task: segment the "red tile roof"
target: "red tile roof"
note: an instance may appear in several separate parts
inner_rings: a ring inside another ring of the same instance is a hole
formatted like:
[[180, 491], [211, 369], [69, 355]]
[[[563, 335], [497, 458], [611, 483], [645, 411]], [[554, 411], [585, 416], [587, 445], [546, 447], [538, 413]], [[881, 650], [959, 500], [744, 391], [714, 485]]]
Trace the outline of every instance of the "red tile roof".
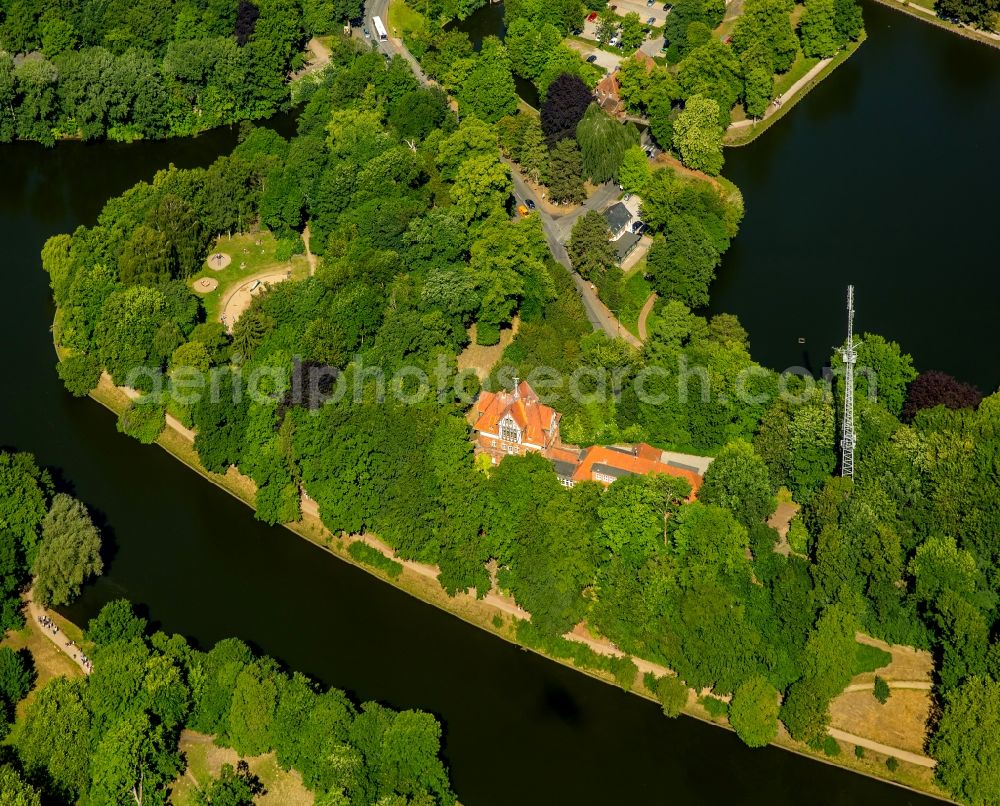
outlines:
[[550, 407], [541, 403], [536, 393], [526, 381], [521, 381], [513, 392], [502, 391], [494, 392], [483, 391], [474, 406], [475, 416], [474, 429], [480, 433], [498, 434], [501, 421], [508, 413], [522, 432], [522, 444], [526, 442], [545, 447], [550, 440], [548, 433], [554, 422], [558, 423], [560, 415]]
[[593, 446], [587, 449], [581, 458], [572, 478], [574, 482], [594, 480], [595, 464], [599, 473], [606, 472], [605, 467], [631, 474], [640, 475], [660, 473], [686, 479], [691, 485], [692, 490], [690, 500], [693, 500], [702, 482], [702, 478], [696, 472], [668, 464], [662, 460], [660, 451], [645, 443], [640, 443], [627, 450], [603, 446]]

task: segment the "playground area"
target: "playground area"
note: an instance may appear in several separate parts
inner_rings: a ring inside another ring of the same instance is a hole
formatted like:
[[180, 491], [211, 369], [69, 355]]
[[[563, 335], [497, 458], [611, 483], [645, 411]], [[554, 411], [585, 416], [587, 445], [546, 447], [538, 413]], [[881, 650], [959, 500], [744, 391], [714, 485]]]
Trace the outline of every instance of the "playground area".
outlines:
[[191, 288], [202, 298], [209, 321], [222, 321], [230, 332], [237, 318], [251, 305], [253, 297], [263, 292], [267, 286], [290, 279], [303, 279], [309, 276], [309, 263], [304, 253], [282, 260], [278, 255], [279, 244], [270, 232], [263, 231], [258, 233], [243, 233], [232, 236], [221, 236], [212, 246], [202, 272], [190, 281]]

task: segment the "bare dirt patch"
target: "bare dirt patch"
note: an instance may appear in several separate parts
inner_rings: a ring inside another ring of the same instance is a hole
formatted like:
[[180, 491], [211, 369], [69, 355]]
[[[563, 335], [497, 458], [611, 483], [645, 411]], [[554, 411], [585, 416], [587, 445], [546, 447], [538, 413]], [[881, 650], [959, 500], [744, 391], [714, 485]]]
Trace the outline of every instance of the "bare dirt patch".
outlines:
[[230, 264], [232, 259], [230, 255], [222, 252], [216, 252], [209, 256], [206, 263], [211, 270], [216, 271], [220, 271], [224, 269]]
[[199, 293], [209, 293], [218, 287], [218, 281], [214, 278], [204, 277], [194, 282], [193, 285], [194, 290]]
[[484, 346], [476, 344], [476, 324], [471, 325], [469, 332], [470, 344], [458, 355], [456, 360], [459, 371], [473, 369], [481, 381], [488, 376], [490, 371], [500, 359], [505, 349], [513, 340], [519, 329], [520, 323], [519, 317], [515, 317], [510, 328], [502, 329], [499, 343], [491, 346]]
[[884, 705], [877, 701], [870, 690], [845, 692], [830, 702], [831, 726], [881, 743], [917, 753], [922, 753], [926, 732], [926, 725], [931, 707], [930, 692], [923, 690], [893, 689], [888, 700]]
[[272, 272], [249, 279], [241, 284], [228, 296], [223, 305], [221, 320], [227, 329], [231, 332], [236, 321], [250, 306], [255, 295], [265, 290], [267, 285], [278, 283], [290, 278], [292, 273], [290, 269], [285, 271]]

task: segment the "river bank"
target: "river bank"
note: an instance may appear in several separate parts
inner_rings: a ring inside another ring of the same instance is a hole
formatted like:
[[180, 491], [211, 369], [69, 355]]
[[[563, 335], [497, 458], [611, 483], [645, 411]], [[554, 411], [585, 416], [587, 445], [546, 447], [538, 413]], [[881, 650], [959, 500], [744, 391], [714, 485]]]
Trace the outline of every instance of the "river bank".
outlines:
[[965, 38], [1000, 49], [1000, 33], [990, 33], [961, 24], [952, 23], [939, 17], [933, 9], [933, 2], [929, 8], [916, 0], [873, 0], [881, 5], [905, 13], [910, 16]]
[[817, 86], [848, 60], [867, 39], [867, 33], [863, 32], [858, 41], [850, 43], [832, 58], [823, 63], [801, 79], [802, 83], [794, 85], [787, 95], [783, 95], [780, 105], [770, 114], [758, 121], [745, 126], [731, 125], [724, 136], [723, 146], [737, 147], [746, 145], [754, 141], [784, 116], [801, 101]]
[[[359, 561], [348, 550], [359, 538], [334, 536], [313, 513], [304, 512], [300, 522], [284, 524], [285, 528], [343, 561], [416, 598], [512, 644], [605, 683], [620, 686], [629, 693], [657, 703], [657, 697], [645, 684], [643, 671], [663, 669], [642, 659], [633, 658], [637, 668], [630, 685], [626, 686], [609, 671], [581, 664], [518, 640], [517, 623], [522, 617], [493, 594], [481, 599], [467, 593], [449, 596], [438, 582], [432, 567], [401, 560], [402, 573], [393, 574]], [[797, 754], [919, 792], [942, 798], [947, 796], [936, 786], [931, 769], [925, 763], [915, 762], [913, 752], [882, 747], [900, 762], [896, 770], [889, 771], [882, 759], [868, 755], [858, 759], [853, 751], [854, 746], [879, 747], [870, 741], [839, 730], [837, 734], [841, 751], [834, 758], [791, 739], [782, 728], [773, 745]], [[219, 488], [253, 509], [255, 490], [252, 480], [232, 469], [225, 475], [210, 472], [201, 465], [188, 431], [168, 426], [156, 441], [161, 448]], [[132, 397], [105, 377], [89, 396], [117, 415], [129, 404]], [[692, 690], [683, 714], [731, 731], [724, 717], [713, 717]], [[598, 658], [610, 654], [607, 645], [584, 638], [581, 643]]]

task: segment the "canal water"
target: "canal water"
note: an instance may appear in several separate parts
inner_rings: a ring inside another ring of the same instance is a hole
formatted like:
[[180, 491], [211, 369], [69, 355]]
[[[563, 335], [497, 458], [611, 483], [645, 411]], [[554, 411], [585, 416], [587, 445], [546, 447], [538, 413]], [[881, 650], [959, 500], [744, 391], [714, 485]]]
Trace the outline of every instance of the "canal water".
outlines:
[[[928, 798], [774, 748], [748, 750], [733, 734], [686, 718], [666, 720], [657, 706], [519, 649], [411, 598], [283, 530], [258, 524], [248, 509], [154, 446], [144, 446], [116, 432], [113, 415], [88, 399], [72, 400], [56, 377], [50, 330], [53, 312], [38, 255], [47, 236], [93, 223], [105, 200], [171, 163], [184, 167], [207, 164], [234, 145], [234, 132], [219, 131], [191, 140], [127, 145], [67, 143], [51, 149], [21, 143], [0, 147], [0, 234], [3, 281], [0, 304], [6, 384], [0, 403], [0, 446], [34, 452], [62, 484], [92, 507], [109, 544], [105, 573], [66, 614], [82, 624], [112, 597], [129, 597], [159, 626], [207, 647], [222, 637], [237, 635], [282, 662], [350, 692], [357, 700], [376, 699], [398, 708], [422, 708], [434, 712], [444, 724], [446, 757], [456, 791], [467, 806], [570, 803], [585, 804], [924, 804]], [[894, 100], [877, 121], [880, 106], [860, 105], [859, 71], [846, 71], [824, 85], [826, 111], [796, 110], [789, 123], [802, 136], [821, 136], [795, 116], [817, 123], [858, 116], [876, 131], [899, 130], [884, 142], [868, 137], [819, 151], [809, 143], [793, 143], [803, 177], [796, 195], [778, 199], [781, 211], [764, 210], [771, 175], [743, 176], [751, 240], [772, 220], [804, 206], [802, 199], [841, 191], [815, 185], [816, 161], [848, 161], [866, 147], [888, 155], [900, 137], [930, 123], [897, 121]], [[917, 105], [917, 98], [935, 97], [951, 84], [951, 68], [935, 48], [967, 58], [986, 70], [977, 53], [892, 15], [864, 47], [868, 68], [882, 67], [885, 89], [913, 99], [907, 109], [922, 120], [936, 108]], [[967, 282], [971, 289], [960, 308], [939, 310], [935, 324], [905, 343], [919, 355], [992, 310], [989, 287], [964, 279], [964, 271], [988, 279], [984, 257], [977, 264], [947, 263], [940, 283]], [[954, 241], [986, 237], [987, 230], [966, 230], [990, 199], [970, 193], [952, 193], [902, 219], [916, 239], [930, 230]], [[976, 143], [981, 122], [962, 117], [933, 124], [948, 137], [938, 143], [938, 155], [976, 187], [976, 172], [962, 167], [972, 158], [963, 144]], [[866, 255], [853, 228], [880, 213], [851, 211], [808, 219], [816, 254], [822, 256], [834, 238], [856, 244], [852, 256]], [[790, 310], [820, 299], [836, 319], [838, 282], [820, 283], [816, 272], [805, 271], [781, 289]], [[863, 326], [870, 327], [877, 307], [865, 276], [857, 279]], [[919, 161], [883, 181], [913, 188], [929, 168]], [[783, 316], [774, 321], [746, 320], [758, 345], [786, 326]], [[877, 56], [882, 48], [911, 64], [925, 60], [916, 88], [910, 75]], [[908, 265], [896, 281], [903, 286], [938, 266]], [[773, 248], [796, 233], [778, 228], [769, 236]], [[719, 284], [734, 283], [735, 261], [728, 261]], [[861, 194], [851, 197], [858, 208], [885, 197]], [[892, 321], [906, 325], [910, 312], [891, 308]], [[979, 166], [993, 158], [982, 151], [974, 157]], [[775, 154], [770, 170], [788, 170]], [[813, 333], [792, 319], [793, 333]], [[969, 346], [959, 337], [952, 345], [960, 353]], [[971, 89], [965, 102], [979, 103]]]
[[711, 290], [712, 311], [737, 313], [750, 334], [753, 357], [775, 369], [799, 365], [815, 370], [828, 362], [832, 346], [842, 344], [846, 330], [846, 285], [855, 284], [858, 332], [874, 332], [899, 342], [921, 370], [939, 368], [992, 393], [1000, 383], [1000, 330], [995, 325], [1000, 282], [997, 242], [1000, 213], [1000, 50], [968, 40], [869, 1], [863, 6], [869, 39], [851, 57], [760, 138], [743, 148], [726, 149], [724, 173], [743, 190], [747, 214]]

